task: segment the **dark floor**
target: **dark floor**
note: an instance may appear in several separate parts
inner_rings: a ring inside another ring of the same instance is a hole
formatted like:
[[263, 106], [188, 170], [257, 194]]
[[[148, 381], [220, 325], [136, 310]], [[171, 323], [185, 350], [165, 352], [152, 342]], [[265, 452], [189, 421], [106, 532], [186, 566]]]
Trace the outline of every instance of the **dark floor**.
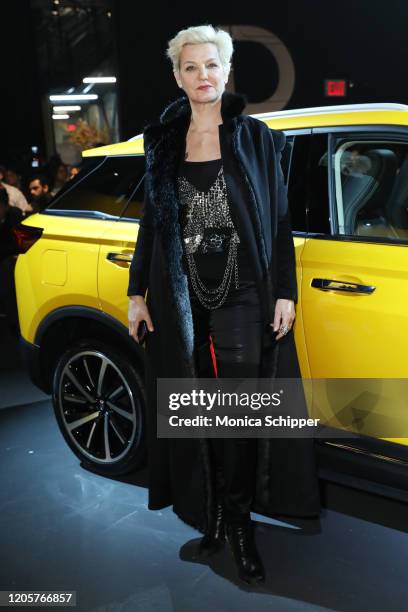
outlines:
[[312, 522], [308, 530], [255, 515], [257, 540], [268, 572], [267, 583], [254, 591], [238, 584], [228, 548], [206, 563], [195, 560], [196, 545], [200, 534], [180, 521], [169, 508], [155, 512], [147, 511], [146, 473], [139, 473], [126, 479], [107, 479], [84, 470], [65, 443], [54, 419], [50, 398], [33, 387], [21, 366], [16, 341], [7, 330], [4, 318], [0, 318], [0, 463], [1, 467], [0, 536], [0, 590], [77, 590], [77, 610], [91, 612], [249, 611], [304, 611], [308, 610], [375, 611], [398, 611], [406, 609], [408, 597], [406, 573], [408, 557], [407, 510], [404, 504], [333, 485], [325, 487], [325, 509], [319, 522]]

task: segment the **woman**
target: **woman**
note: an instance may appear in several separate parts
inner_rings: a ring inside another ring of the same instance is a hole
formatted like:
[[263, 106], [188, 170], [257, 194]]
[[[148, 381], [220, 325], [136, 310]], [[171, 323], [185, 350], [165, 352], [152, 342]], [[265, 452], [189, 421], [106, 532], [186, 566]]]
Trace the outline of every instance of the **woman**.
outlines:
[[145, 205], [130, 271], [129, 288], [129, 333], [138, 342], [139, 323], [145, 322], [149, 331], [146, 338], [149, 469], [149, 509], [159, 509], [172, 504], [176, 515], [205, 534], [200, 543], [200, 552], [209, 554], [219, 549], [227, 538], [237, 564], [240, 578], [250, 583], [264, 580], [264, 568], [254, 542], [250, 510], [268, 515], [317, 516], [320, 504], [312, 440], [256, 439], [158, 439], [156, 433], [156, 380], [161, 377], [174, 378], [215, 376], [211, 361], [210, 341], [215, 354], [218, 377], [300, 377], [292, 330], [297, 292], [294, 249], [280, 159], [285, 140], [284, 133], [271, 130], [257, 119], [241, 114], [245, 104], [241, 96], [225, 91], [233, 48], [230, 34], [207, 25], [181, 30], [169, 43], [167, 52], [178, 86], [186, 93], [166, 108], [157, 124], [148, 125], [143, 132], [146, 161]]

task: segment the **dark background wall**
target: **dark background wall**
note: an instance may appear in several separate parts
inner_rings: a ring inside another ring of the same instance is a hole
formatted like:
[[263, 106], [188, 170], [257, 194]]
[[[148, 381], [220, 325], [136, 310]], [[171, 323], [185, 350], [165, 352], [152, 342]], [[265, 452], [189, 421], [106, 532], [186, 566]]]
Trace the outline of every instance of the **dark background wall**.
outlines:
[[[280, 3], [253, 1], [241, 6], [212, 0], [202, 3], [180, 1], [171, 5], [151, 2], [140, 3], [135, 0], [75, 0], [76, 5], [86, 6], [91, 16], [73, 25], [82, 27], [81, 36], [65, 36], [66, 46], [62, 73], [55, 53], [38, 53], [43, 49], [54, 49], [51, 44], [55, 36], [45, 21], [39, 21], [40, 10], [50, 12], [51, 2], [44, 0], [16, 0], [2, 3], [0, 47], [2, 62], [0, 141], [0, 162], [11, 163], [25, 151], [29, 157], [31, 145], [38, 145], [44, 151], [44, 128], [40, 102], [50, 87], [62, 87], [82, 77], [82, 68], [76, 76], [75, 67], [86, 65], [86, 70], [91, 70], [90, 59], [95, 57], [100, 62], [111, 56], [118, 77], [119, 113], [122, 139], [128, 138], [142, 131], [145, 122], [156, 119], [166, 104], [182, 93], [176, 85], [165, 52], [168, 40], [183, 28], [204, 23], [211, 23], [232, 30], [233, 38], [236, 28], [255, 26], [269, 32], [281, 41], [293, 63], [294, 85], [292, 93], [278, 108], [292, 108], [317, 105], [366, 102], [393, 102], [408, 103], [408, 83], [406, 77], [406, 67], [408, 63], [408, 3], [404, 0], [356, 0], [352, 2], [321, 0], [287, 0]], [[235, 90], [247, 94], [250, 103], [259, 103], [273, 95], [279, 83], [289, 79], [287, 70], [280, 70], [274, 54], [255, 41], [236, 40], [233, 68]], [[350, 85], [347, 98], [328, 98], [324, 96], [323, 81], [328, 78], [344, 78]], [[112, 10], [112, 19], [97, 28], [97, 20], [108, 5]], [[67, 18], [55, 24], [54, 30], [69, 24]], [[70, 39], [82, 41], [74, 47]]]
[[21, 158], [23, 153], [29, 158], [31, 154], [30, 145], [36, 145], [42, 147], [44, 143], [41, 110], [41, 100], [36, 57], [36, 47], [35, 34], [31, 16], [30, 0], [18, 0], [11, 2], [2, 2], [1, 9], [0, 55], [2, 62], [0, 109], [0, 162], [5, 163], [14, 163], [16, 157]]
[[[110, 8], [110, 0], [61, 0], [57, 6], [50, 0], [13, 0], [2, 3], [0, 46], [2, 65], [0, 104], [1, 108], [0, 135], [0, 163], [9, 164], [24, 173], [31, 172], [31, 145], [39, 146], [40, 156], [44, 159], [47, 153], [45, 145], [45, 132], [47, 132], [48, 154], [54, 147], [50, 115], [49, 93], [65, 92], [67, 88], [81, 84], [83, 76], [103, 66], [109, 75], [115, 71], [112, 66], [114, 59], [114, 31], [112, 20], [106, 16]], [[53, 14], [58, 7], [58, 15]]]
[[[260, 26], [277, 35], [289, 50], [295, 68], [295, 85], [293, 93], [284, 108], [363, 102], [391, 102], [408, 103], [408, 82], [405, 68], [408, 62], [408, 3], [402, 0], [356, 0], [352, 2], [320, 0], [293, 0], [277, 2], [249, 2], [245, 5], [210, 1], [204, 3], [179, 2], [167, 8], [152, 2], [144, 5], [142, 15], [140, 3], [132, 1], [120, 0], [115, 3], [115, 14], [117, 42], [117, 72], [120, 97], [119, 103], [122, 137], [127, 138], [141, 131], [145, 122], [156, 117], [167, 103], [182, 93], [175, 83], [170, 63], [165, 57], [166, 42], [181, 29], [193, 25], [209, 23], [223, 27], [234, 25]], [[234, 61], [235, 89], [247, 94], [250, 102], [258, 102], [275, 91], [279, 76], [277, 66], [272, 54], [254, 43], [237, 41]], [[328, 98], [324, 96], [324, 78], [344, 78], [352, 83], [346, 98]]]

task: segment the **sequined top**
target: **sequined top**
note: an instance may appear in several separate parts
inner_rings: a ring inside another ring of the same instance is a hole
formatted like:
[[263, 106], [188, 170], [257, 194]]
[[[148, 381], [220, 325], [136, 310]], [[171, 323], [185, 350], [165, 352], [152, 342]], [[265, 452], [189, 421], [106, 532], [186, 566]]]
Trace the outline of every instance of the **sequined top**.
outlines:
[[[183, 175], [179, 177], [178, 183], [180, 200], [185, 209], [184, 222], [182, 226], [186, 253], [204, 253], [211, 252], [211, 244], [205, 245], [205, 237], [209, 234], [208, 230], [214, 230], [212, 235], [217, 236], [216, 230], [224, 230], [229, 234], [229, 238], [239, 244], [240, 240], [230, 215], [226, 186], [223, 173], [222, 164], [214, 181], [207, 190], [203, 191], [198, 189]], [[222, 248], [218, 252], [226, 250]]]
[[[237, 262], [239, 282], [253, 280], [253, 272], [250, 266], [247, 250], [240, 239], [231, 217], [221, 157], [220, 159], [201, 162], [182, 161], [179, 170], [178, 184], [180, 201], [182, 206], [181, 222], [186, 251], [193, 254], [196, 267], [200, 277], [210, 287], [215, 287], [220, 283], [228, 261], [228, 250], [223, 244], [223, 236], [227, 235], [237, 243]], [[210, 244], [214, 244], [215, 248], [203, 253], [202, 245], [204, 232], [209, 236]], [[219, 231], [212, 233], [214, 229]], [[225, 245], [229, 245], [226, 239]]]

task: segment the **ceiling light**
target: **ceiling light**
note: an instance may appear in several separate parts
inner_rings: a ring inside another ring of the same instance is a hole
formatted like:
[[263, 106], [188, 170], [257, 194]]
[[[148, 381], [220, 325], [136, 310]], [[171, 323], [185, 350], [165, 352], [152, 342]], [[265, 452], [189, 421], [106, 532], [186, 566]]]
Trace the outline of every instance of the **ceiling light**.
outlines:
[[50, 95], [49, 97], [50, 101], [54, 102], [63, 101], [75, 101], [94, 100], [98, 99], [98, 95], [96, 94], [73, 94], [69, 95], [65, 94], [66, 95]]
[[53, 106], [53, 112], [57, 112], [76, 111], [80, 111], [82, 107], [78, 105], [74, 105], [68, 106], [63, 105], [61, 106]]
[[69, 119], [69, 115], [67, 114], [53, 114], [52, 117], [53, 120], [68, 119]]
[[83, 78], [83, 83], [116, 83], [116, 77], [112, 76], [110, 77], [106, 76], [106, 77], [101, 76], [99, 77], [87, 77]]

